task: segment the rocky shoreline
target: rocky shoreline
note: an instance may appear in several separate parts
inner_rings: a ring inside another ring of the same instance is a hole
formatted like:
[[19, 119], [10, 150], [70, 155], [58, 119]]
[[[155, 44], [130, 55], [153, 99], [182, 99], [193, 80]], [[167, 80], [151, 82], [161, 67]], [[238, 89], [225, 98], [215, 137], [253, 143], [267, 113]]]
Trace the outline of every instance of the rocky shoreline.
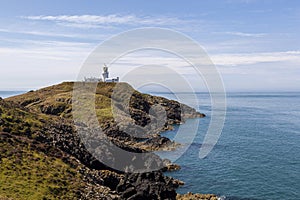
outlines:
[[[72, 96], [73, 82], [68, 82], [13, 97], [0, 101], [0, 142], [4, 148], [0, 148], [1, 152], [1, 166], [6, 173], [12, 175], [25, 173], [25, 178], [29, 174], [21, 169], [28, 167], [32, 168], [49, 167], [40, 161], [39, 165], [33, 165], [30, 161], [26, 167], [21, 163], [15, 166], [16, 172], [5, 165], [9, 163], [8, 159], [18, 159], [19, 156], [26, 160], [26, 155], [37, 155], [40, 160], [45, 157], [58, 162], [65, 166], [66, 172], [53, 172], [57, 176], [61, 177], [57, 184], [53, 183], [53, 188], [42, 189], [40, 195], [45, 195], [50, 199], [137, 199], [218, 199], [215, 195], [186, 194], [182, 195], [177, 194], [176, 190], [183, 182], [164, 175], [162, 172], [180, 170], [179, 166], [167, 160], [162, 160], [151, 151], [172, 150], [178, 145], [167, 138], [160, 136], [160, 132], [171, 129], [173, 124], [183, 123], [187, 118], [204, 117], [205, 115], [197, 112], [192, 108], [174, 101], [159, 97], [134, 92], [130, 102], [130, 113], [136, 124], [143, 126], [148, 124], [152, 116], [149, 112], [150, 107], [155, 104], [159, 104], [166, 110], [167, 120], [163, 129], [155, 131], [152, 135], [147, 133], [143, 141], [133, 135], [128, 134], [120, 129], [120, 125], [113, 121], [109, 111], [109, 107], [114, 85], [113, 83], [100, 83], [97, 88], [95, 100], [96, 104], [95, 108], [100, 125], [106, 136], [113, 144], [127, 151], [139, 153], [148, 152], [147, 156], [142, 158], [144, 168], [150, 161], [161, 167], [157, 171], [139, 173], [130, 173], [117, 170], [100, 162], [88, 150], [77, 133], [79, 128], [91, 135], [92, 131], [83, 124], [75, 126], [72, 117]], [[0, 198], [6, 198], [19, 199], [18, 193], [10, 195], [13, 190], [8, 186], [2, 185], [0, 189]], [[40, 187], [35, 181], [42, 182], [39, 179], [32, 181], [30, 175], [25, 183], [32, 187]], [[114, 158], [111, 153], [102, 149], [99, 154], [106, 159]], [[123, 163], [125, 169], [136, 167], [129, 163]], [[87, 138], [91, 145], [98, 136]], [[182, 106], [188, 112], [181, 114]], [[72, 188], [72, 194], [65, 193]], [[64, 181], [65, 177], [69, 177], [70, 181]], [[124, 87], [131, 87], [126, 83]], [[118, 164], [116, 159], [113, 164]]]

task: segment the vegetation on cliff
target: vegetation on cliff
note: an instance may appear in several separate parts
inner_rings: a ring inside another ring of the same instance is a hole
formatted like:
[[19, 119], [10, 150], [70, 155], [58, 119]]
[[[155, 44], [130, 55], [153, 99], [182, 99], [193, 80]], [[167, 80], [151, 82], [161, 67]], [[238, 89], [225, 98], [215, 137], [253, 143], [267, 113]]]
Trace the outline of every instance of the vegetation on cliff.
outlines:
[[[72, 117], [72, 102], [73, 82], [66, 82], [3, 100], [0, 100], [0, 198], [25, 199], [146, 199], [176, 199], [176, 188], [183, 183], [162, 174], [167, 168], [153, 172], [133, 174], [117, 171], [101, 163], [89, 153], [78, 136]], [[156, 133], [148, 137], [142, 143], [138, 138], [119, 129], [113, 118], [111, 104], [112, 93], [115, 83], [99, 83], [95, 94], [95, 109], [100, 125], [109, 139], [121, 148], [134, 152], [150, 151], [174, 146], [173, 142]], [[164, 126], [163, 130], [171, 129], [171, 124], [180, 123], [189, 117], [203, 117], [204, 115], [185, 105], [160, 97], [156, 97], [134, 91], [130, 101], [130, 110], [131, 118], [140, 126], [146, 125], [151, 117], [149, 111], [151, 105], [160, 104], [165, 108], [167, 115], [167, 122]], [[179, 110], [183, 105], [189, 112], [182, 117]], [[112, 156], [104, 152], [100, 152], [103, 157]], [[132, 87], [125, 83], [122, 83], [127, 87]], [[160, 161], [164, 163], [171, 164], [167, 161]]]

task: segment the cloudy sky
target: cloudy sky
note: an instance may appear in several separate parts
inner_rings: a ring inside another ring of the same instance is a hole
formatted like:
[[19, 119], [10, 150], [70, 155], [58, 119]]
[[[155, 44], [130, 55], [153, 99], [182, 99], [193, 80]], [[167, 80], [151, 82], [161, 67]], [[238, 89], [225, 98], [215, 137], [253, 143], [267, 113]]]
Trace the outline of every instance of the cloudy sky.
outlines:
[[[300, 1], [270, 0], [243, 0], [199, 1], [159, 0], [147, 1], [134, 0], [120, 1], [104, 1], [56, 0], [48, 1], [21, 0], [0, 1], [0, 63], [1, 69], [0, 90], [23, 90], [34, 89], [68, 80], [75, 80], [83, 63], [87, 57], [100, 43], [116, 34], [135, 28], [152, 27], [159, 27], [172, 29], [183, 33], [195, 40], [203, 47], [221, 74], [227, 91], [300, 91]], [[144, 64], [157, 64], [154, 60], [159, 60], [171, 67], [184, 67], [178, 59], [167, 55], [163, 56], [144, 52], [123, 58], [119, 63], [126, 62], [126, 66]], [[123, 71], [112, 69], [111, 74], [122, 76]], [[186, 71], [184, 75], [188, 77], [194, 75]]]

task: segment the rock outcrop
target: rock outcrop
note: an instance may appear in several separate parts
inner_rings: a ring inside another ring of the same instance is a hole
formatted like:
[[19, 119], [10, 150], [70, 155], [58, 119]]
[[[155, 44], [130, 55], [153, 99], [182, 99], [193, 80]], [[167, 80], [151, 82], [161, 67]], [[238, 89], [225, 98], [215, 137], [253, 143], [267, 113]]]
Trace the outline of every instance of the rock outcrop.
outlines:
[[216, 195], [212, 194], [198, 194], [189, 193], [185, 194], [181, 195], [182, 194], [177, 194], [177, 195], [176, 199], [179, 200], [219, 200], [219, 199]]

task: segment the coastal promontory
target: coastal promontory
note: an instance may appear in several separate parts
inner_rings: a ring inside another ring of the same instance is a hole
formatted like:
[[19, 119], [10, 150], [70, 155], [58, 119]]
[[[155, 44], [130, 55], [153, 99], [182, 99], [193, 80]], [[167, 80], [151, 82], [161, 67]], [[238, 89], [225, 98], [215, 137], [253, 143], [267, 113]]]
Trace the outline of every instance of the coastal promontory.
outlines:
[[[138, 126], [144, 126], [151, 122], [152, 117], [149, 111], [152, 105], [159, 104], [165, 109], [167, 120], [163, 127], [151, 134], [143, 135], [142, 141], [138, 136], [129, 134], [118, 127], [118, 123], [114, 121], [111, 104], [113, 90], [116, 83], [98, 83], [95, 94], [95, 111], [99, 124], [107, 138], [114, 144], [124, 150], [137, 153], [148, 152], [161, 162], [163, 167], [159, 170], [142, 173], [129, 173], [115, 169], [99, 161], [88, 151], [77, 133], [78, 129], [74, 124], [72, 112], [72, 103], [73, 82], [65, 82], [60, 84], [25, 93], [20, 95], [0, 100], [0, 199], [173, 199], [184, 197], [176, 194], [176, 189], [184, 182], [164, 175], [163, 172], [167, 170], [177, 170], [181, 168], [167, 160], [162, 160], [152, 152], [159, 150], [173, 150], [178, 144], [161, 135], [163, 131], [172, 129], [172, 125], [182, 123], [189, 118], [205, 116], [194, 109], [178, 102], [161, 97], [153, 96], [135, 91], [131, 96], [129, 108], [131, 118]], [[99, 153], [104, 157], [108, 157], [112, 155], [104, 151]], [[180, 113], [183, 106], [187, 112], [184, 114]], [[130, 87], [127, 83], [118, 83]], [[83, 130], [86, 125], [82, 125]]]

